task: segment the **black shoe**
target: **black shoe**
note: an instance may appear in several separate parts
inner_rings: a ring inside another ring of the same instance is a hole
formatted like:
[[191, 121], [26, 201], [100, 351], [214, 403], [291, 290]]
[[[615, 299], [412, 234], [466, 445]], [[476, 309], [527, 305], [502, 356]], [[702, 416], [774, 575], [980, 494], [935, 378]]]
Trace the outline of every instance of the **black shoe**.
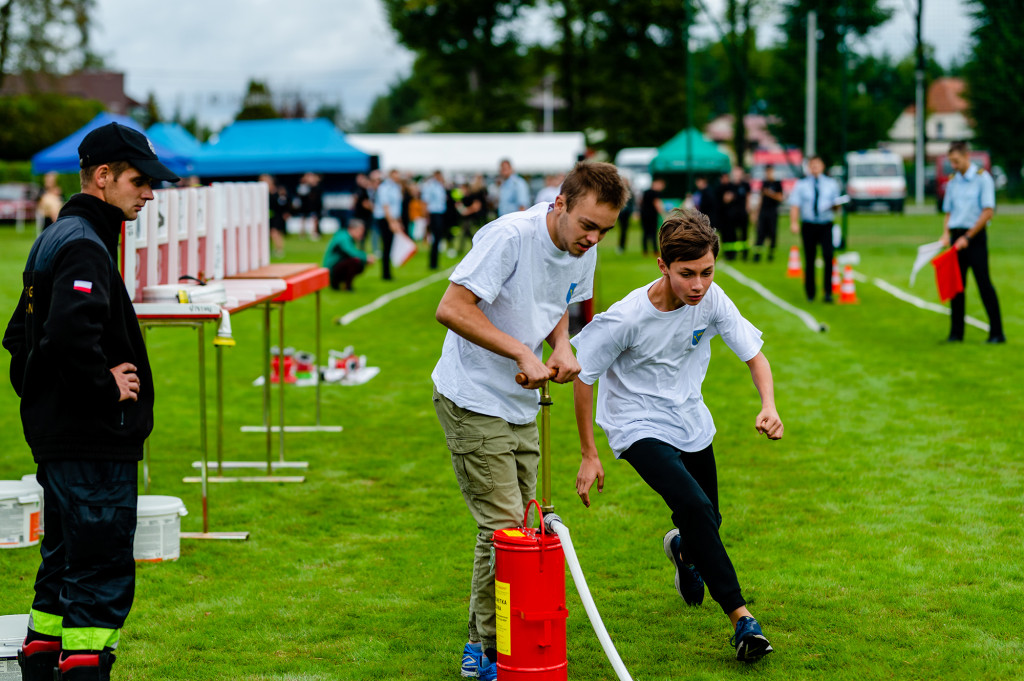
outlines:
[[951, 335], [945, 340], [945, 343], [959, 343], [963, 341], [963, 339], [964, 338]]
[[1004, 335], [1000, 334], [999, 335], [991, 336], [986, 340], [986, 343], [993, 344], [1002, 344], [1006, 343], [1006, 339]]
[[21, 668], [21, 678], [25, 681], [52, 681], [58, 665], [61, 644], [60, 640], [53, 641], [45, 640], [35, 640], [26, 643], [18, 651], [17, 655], [19, 664]]
[[673, 528], [663, 537], [663, 547], [666, 554], [673, 564], [676, 570], [675, 575], [675, 584], [677, 591], [687, 604], [693, 606], [700, 606], [704, 600], [705, 586], [703, 579], [694, 565], [684, 563], [680, 555], [681, 541], [678, 528]]
[[764, 656], [773, 652], [773, 648], [763, 633], [759, 624], [753, 617], [746, 616], [740, 618], [735, 627], [735, 635], [729, 640], [735, 647], [737, 660], [749, 663], [755, 662]]
[[834, 299], [830, 296], [824, 298], [823, 301], [826, 304], [832, 304]]

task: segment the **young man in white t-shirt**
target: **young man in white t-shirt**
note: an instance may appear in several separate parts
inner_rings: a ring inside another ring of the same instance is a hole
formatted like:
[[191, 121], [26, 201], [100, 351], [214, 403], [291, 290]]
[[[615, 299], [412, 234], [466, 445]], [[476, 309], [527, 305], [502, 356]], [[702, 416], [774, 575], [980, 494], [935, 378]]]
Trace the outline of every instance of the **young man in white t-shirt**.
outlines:
[[[472, 249], [455, 269], [435, 317], [448, 328], [440, 360], [432, 373], [434, 406], [443, 429], [460, 489], [478, 528], [476, 542], [468, 628], [469, 640], [463, 651], [461, 675], [493, 680], [496, 676], [496, 636], [492, 532], [521, 525], [527, 502], [535, 496], [539, 446], [536, 418], [539, 409], [537, 388], [550, 377], [557, 383], [571, 382], [580, 371], [568, 340], [568, 304], [591, 298], [597, 244], [615, 224], [629, 191], [612, 164], [582, 162], [569, 173], [556, 200], [506, 215], [483, 227], [474, 237]], [[552, 349], [549, 359], [542, 362], [542, 346], [545, 339]], [[521, 387], [514, 379], [522, 371], [529, 380]]]
[[713, 279], [720, 240], [705, 215], [693, 210], [675, 210], [668, 216], [660, 232], [659, 280], [635, 290], [597, 317], [572, 340], [581, 369], [574, 383], [575, 408], [583, 458], [577, 478], [577, 491], [586, 507], [590, 505], [589, 491], [596, 481], [601, 492], [605, 481], [594, 438], [593, 419], [593, 383], [601, 378], [596, 416], [616, 457], [627, 460], [647, 483], [664, 498], [672, 512], [673, 529], [664, 536], [663, 547], [676, 569], [675, 585], [682, 598], [691, 606], [703, 603], [704, 585], [729, 617], [736, 633], [732, 639], [738, 660], [752, 662], [773, 651], [757, 622], [747, 610], [734, 569], [721, 540], [716, 468], [712, 445], [715, 427], [700, 388], [710, 362], [710, 339], [717, 334], [748, 367], [762, 402], [755, 421], [756, 430], [774, 441], [783, 437], [783, 424], [775, 408], [772, 373], [762, 350], [761, 332], [748, 322]]

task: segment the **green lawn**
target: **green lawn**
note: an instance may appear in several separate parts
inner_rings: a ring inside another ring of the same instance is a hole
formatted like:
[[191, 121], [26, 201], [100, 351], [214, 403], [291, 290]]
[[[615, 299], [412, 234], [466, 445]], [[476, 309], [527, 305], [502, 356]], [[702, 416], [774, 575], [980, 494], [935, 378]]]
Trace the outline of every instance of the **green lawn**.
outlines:
[[[807, 305], [800, 281], [785, 278], [786, 252], [794, 241], [782, 223], [780, 250], [773, 265], [737, 262], [737, 268], [830, 326], [819, 335], [722, 273], [717, 279], [749, 319], [764, 332], [786, 438], [770, 443], [753, 432], [758, 401], [747, 370], [718, 339], [704, 391], [718, 428], [716, 442], [724, 523], [722, 533], [751, 606], [778, 652], [754, 667], [732, 661], [727, 620], [709, 597], [701, 609], [687, 609], [675, 592], [660, 540], [671, 523], [664, 503], [604, 447], [607, 486], [588, 511], [574, 496], [578, 451], [569, 387], [553, 387], [553, 500], [571, 532], [596, 602], [627, 667], [636, 679], [1021, 679], [1020, 603], [1024, 600], [1024, 396], [1019, 348], [1024, 336], [1024, 216], [1005, 216], [993, 226], [991, 262], [1010, 344], [988, 347], [980, 330], [968, 326], [965, 344], [945, 346], [949, 318], [914, 307], [867, 283], [858, 283], [859, 306]], [[139, 565], [136, 603], [123, 634], [116, 679], [392, 679], [457, 680], [475, 528], [461, 499], [430, 399], [430, 373], [445, 334], [432, 315], [445, 283], [433, 284], [340, 328], [329, 320], [428, 274], [422, 253], [385, 285], [375, 270], [358, 279], [355, 293], [324, 292], [324, 349], [353, 346], [382, 372], [365, 386], [324, 386], [323, 423], [345, 425], [341, 434], [288, 434], [287, 457], [311, 462], [306, 484], [213, 484], [210, 495], [211, 530], [250, 530], [246, 543], [184, 540], [178, 563]], [[180, 496], [190, 508], [182, 529], [201, 529], [199, 486], [181, 483], [199, 452], [194, 331], [158, 328], [149, 334], [157, 391], [152, 493]], [[261, 418], [261, 392], [250, 384], [259, 373], [261, 315], [252, 310], [232, 320], [238, 346], [225, 352], [226, 459], [263, 459], [264, 436], [237, 432]], [[850, 246], [863, 257], [858, 271], [905, 288], [915, 247], [939, 235], [939, 218], [855, 215], [850, 222]], [[616, 255], [614, 235], [600, 247], [598, 310], [657, 276], [654, 261], [640, 259], [635, 227], [631, 253]], [[614, 679], [569, 578], [569, 678]], [[30, 606], [37, 550], [0, 551], [0, 614], [23, 612]], [[33, 471], [12, 390], [0, 387], [0, 480]], [[0, 229], [0, 310], [12, 310], [30, 238]], [[308, 298], [288, 306], [287, 344], [312, 351], [313, 301]], [[287, 387], [288, 423], [313, 423], [313, 389]], [[318, 262], [323, 244], [290, 239], [288, 261]], [[924, 271], [911, 292], [936, 301], [931, 271]], [[986, 318], [971, 281], [967, 313]], [[210, 397], [214, 394], [212, 353], [208, 352]]]

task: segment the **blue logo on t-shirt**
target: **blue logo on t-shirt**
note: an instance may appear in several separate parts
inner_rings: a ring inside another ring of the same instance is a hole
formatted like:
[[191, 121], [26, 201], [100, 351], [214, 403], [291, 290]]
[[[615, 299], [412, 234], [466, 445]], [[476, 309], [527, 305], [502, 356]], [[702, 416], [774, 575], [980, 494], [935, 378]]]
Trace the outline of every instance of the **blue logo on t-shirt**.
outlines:
[[569, 304], [574, 291], [577, 286], [576, 282], [570, 284], [566, 297], [566, 303]]
[[692, 346], [696, 346], [702, 337], [707, 328], [703, 329], [697, 330], [693, 332], [692, 341]]

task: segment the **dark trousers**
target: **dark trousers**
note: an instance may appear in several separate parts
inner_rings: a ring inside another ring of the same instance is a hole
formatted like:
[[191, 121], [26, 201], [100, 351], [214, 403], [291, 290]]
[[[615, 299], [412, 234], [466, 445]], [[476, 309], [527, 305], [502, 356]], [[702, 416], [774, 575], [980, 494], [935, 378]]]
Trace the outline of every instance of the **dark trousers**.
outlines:
[[44, 462], [38, 465], [37, 479], [44, 491], [44, 535], [40, 546], [41, 564], [36, 578], [33, 610], [61, 617], [65, 650], [75, 650], [75, 629], [103, 629], [117, 632], [123, 625], [133, 602], [135, 586], [135, 567], [133, 548], [137, 517], [137, 462], [129, 462], [68, 460]]
[[[987, 247], [987, 229], [982, 229], [969, 243], [969, 247], [957, 252], [962, 281], [966, 290], [968, 268], [973, 270], [976, 283], [989, 320], [990, 329], [989, 336], [995, 338], [1003, 336], [1000, 309], [996, 292], [990, 280]], [[951, 323], [950, 338], [963, 339], [965, 324], [965, 293], [960, 293], [951, 300]], [[951, 244], [966, 233], [967, 229], [950, 229], [950, 240]]]
[[334, 264], [329, 271], [329, 282], [332, 289], [337, 290], [343, 285], [346, 290], [351, 290], [353, 281], [356, 276], [363, 272], [365, 265], [361, 259], [353, 257], [343, 258]]
[[657, 439], [645, 438], [635, 443], [622, 454], [622, 458], [631, 464], [645, 482], [663, 497], [672, 512], [672, 521], [679, 530], [684, 561], [695, 565], [703, 578], [711, 595], [727, 614], [746, 604], [742, 596], [736, 573], [720, 538], [719, 529], [722, 520], [719, 510], [716, 466], [712, 445], [698, 452], [683, 452]]
[[435, 270], [439, 268], [439, 253], [442, 241], [448, 239], [449, 235], [446, 220], [446, 215], [443, 213], [431, 213], [429, 216], [429, 232], [431, 236], [431, 242], [429, 260], [429, 265], [430, 269]]
[[777, 212], [773, 211], [761, 211], [758, 216], [754, 260], [758, 260], [766, 242], [767, 242], [767, 256], [770, 261], [773, 257], [773, 253], [776, 245], [778, 218]]
[[378, 234], [381, 240], [382, 247], [381, 252], [382, 278], [389, 281], [392, 278], [391, 273], [391, 268], [390, 253], [394, 238], [394, 234], [391, 230], [387, 220], [383, 218], [375, 219], [375, 226]]
[[814, 300], [816, 293], [814, 277], [815, 273], [816, 247], [820, 244], [824, 263], [823, 291], [825, 300], [831, 300], [832, 294], [832, 263], [833, 257], [832, 222], [817, 223], [804, 221], [800, 224], [804, 255], [804, 279], [806, 295], [809, 300]]
[[632, 216], [632, 211], [627, 208], [621, 211], [618, 218], [619, 234], [619, 250], [624, 252], [627, 242], [628, 230]]
[[659, 250], [658, 235], [658, 220], [656, 216], [653, 220], [649, 219], [641, 221], [642, 231], [642, 251], [645, 256], [648, 252], [648, 243], [653, 253], [658, 254]]

